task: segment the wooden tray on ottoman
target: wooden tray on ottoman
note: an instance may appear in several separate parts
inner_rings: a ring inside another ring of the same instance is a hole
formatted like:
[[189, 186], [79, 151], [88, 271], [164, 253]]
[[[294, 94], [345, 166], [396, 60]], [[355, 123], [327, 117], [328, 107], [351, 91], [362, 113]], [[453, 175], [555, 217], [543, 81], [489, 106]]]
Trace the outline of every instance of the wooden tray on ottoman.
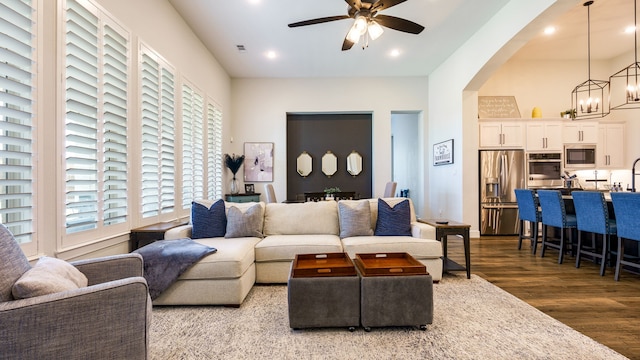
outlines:
[[297, 254], [292, 267], [292, 273], [291, 277], [295, 278], [310, 277], [326, 277], [349, 276], [356, 276], [356, 271], [353, 263], [346, 253], [325, 253], [323, 254]]
[[363, 277], [372, 276], [427, 275], [426, 266], [407, 253], [371, 253], [369, 254], [356, 254], [355, 264]]

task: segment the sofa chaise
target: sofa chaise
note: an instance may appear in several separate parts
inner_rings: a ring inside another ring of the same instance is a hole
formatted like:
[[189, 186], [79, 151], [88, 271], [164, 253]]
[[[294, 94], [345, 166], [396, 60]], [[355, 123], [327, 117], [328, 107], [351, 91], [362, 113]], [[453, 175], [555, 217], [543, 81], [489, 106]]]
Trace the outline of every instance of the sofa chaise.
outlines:
[[[193, 239], [202, 244], [215, 247], [218, 251], [203, 258], [182, 274], [175, 283], [154, 300], [154, 305], [224, 305], [239, 306], [255, 283], [264, 284], [287, 283], [291, 264], [297, 254], [314, 253], [345, 252], [354, 259], [356, 253], [407, 252], [426, 266], [434, 281], [439, 281], [442, 276], [442, 245], [435, 238], [435, 229], [430, 225], [417, 222], [414, 209], [410, 199], [402, 198], [384, 198], [384, 204], [378, 204], [379, 199], [329, 201], [297, 203], [223, 203], [229, 220], [224, 236]], [[252, 214], [252, 220], [246, 220], [258, 226], [251, 234], [257, 236], [245, 236], [230, 227], [244, 226], [243, 221], [232, 220], [229, 211], [233, 208], [234, 213]], [[403, 234], [383, 233], [388, 226], [394, 227], [394, 214], [389, 212], [401, 207], [408, 210], [401, 223]], [[165, 234], [165, 239], [192, 237], [193, 219], [190, 224], [168, 230]], [[207, 207], [213, 206], [214, 201], [203, 200], [196, 202]], [[379, 222], [378, 206], [386, 206]], [[231, 232], [241, 236], [229, 236]]]

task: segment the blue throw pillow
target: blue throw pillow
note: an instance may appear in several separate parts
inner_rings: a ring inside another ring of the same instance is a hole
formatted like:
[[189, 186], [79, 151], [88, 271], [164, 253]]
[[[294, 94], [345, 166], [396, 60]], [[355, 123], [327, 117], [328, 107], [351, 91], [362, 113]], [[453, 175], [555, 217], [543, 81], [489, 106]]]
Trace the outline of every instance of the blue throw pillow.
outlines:
[[384, 200], [378, 198], [378, 215], [374, 235], [379, 236], [411, 236], [411, 228], [410, 205], [408, 200], [406, 199], [398, 203], [393, 207], [389, 206]]
[[202, 238], [224, 237], [226, 232], [227, 220], [225, 212], [225, 206], [224, 201], [221, 199], [217, 201], [209, 208], [197, 202], [192, 202], [191, 212], [192, 232], [191, 238], [195, 239]]

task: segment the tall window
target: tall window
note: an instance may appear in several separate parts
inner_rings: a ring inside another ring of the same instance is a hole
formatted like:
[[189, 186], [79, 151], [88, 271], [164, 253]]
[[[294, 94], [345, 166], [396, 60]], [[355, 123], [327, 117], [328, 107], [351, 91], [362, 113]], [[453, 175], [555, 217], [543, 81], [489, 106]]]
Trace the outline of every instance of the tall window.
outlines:
[[220, 106], [209, 100], [207, 107], [207, 123], [208, 175], [208, 197], [212, 199], [217, 199], [222, 197], [222, 173], [223, 169], [222, 162], [222, 113]]
[[90, 2], [81, 0], [67, 0], [65, 15], [65, 126], [65, 206], [66, 232], [70, 234], [126, 222], [127, 216], [127, 132], [129, 40], [128, 34]]
[[200, 199], [204, 197], [204, 147], [205, 143], [204, 134], [204, 107], [203, 96], [198, 92], [194, 90], [192, 85], [184, 84], [182, 94], [183, 157], [182, 156], [183, 180], [183, 197], [182, 201], [183, 209], [188, 209], [194, 199]]
[[36, 62], [35, 39], [36, 34], [35, 5], [29, 0], [14, 0], [0, 2], [0, 180], [0, 220], [14, 235], [20, 244], [32, 243], [34, 236], [34, 210], [35, 196], [33, 182], [35, 171], [32, 160], [35, 150], [34, 124], [35, 120], [35, 84]]
[[175, 80], [173, 68], [152, 50], [145, 45], [141, 45], [140, 76], [140, 81], [142, 136], [141, 162], [142, 166], [141, 195], [142, 218], [147, 218], [173, 212], [175, 208]]

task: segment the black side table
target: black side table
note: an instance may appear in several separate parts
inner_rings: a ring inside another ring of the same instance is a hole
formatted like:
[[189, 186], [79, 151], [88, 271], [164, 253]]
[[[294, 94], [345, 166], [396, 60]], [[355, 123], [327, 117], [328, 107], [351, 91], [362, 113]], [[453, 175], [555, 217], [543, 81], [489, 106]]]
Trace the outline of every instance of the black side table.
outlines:
[[[436, 239], [442, 242], [443, 250], [443, 271], [462, 271], [466, 270], [467, 278], [470, 279], [470, 242], [469, 235], [470, 225], [444, 219], [418, 219], [419, 222], [426, 223], [436, 228]], [[462, 236], [465, 256], [465, 268], [447, 257], [447, 241], [448, 235], [457, 235]]]
[[132, 229], [130, 233], [130, 251], [133, 251], [139, 248], [141, 243], [145, 244], [164, 239], [164, 233], [169, 229], [188, 224], [188, 221], [182, 220], [176, 220], [174, 221], [157, 223]]

